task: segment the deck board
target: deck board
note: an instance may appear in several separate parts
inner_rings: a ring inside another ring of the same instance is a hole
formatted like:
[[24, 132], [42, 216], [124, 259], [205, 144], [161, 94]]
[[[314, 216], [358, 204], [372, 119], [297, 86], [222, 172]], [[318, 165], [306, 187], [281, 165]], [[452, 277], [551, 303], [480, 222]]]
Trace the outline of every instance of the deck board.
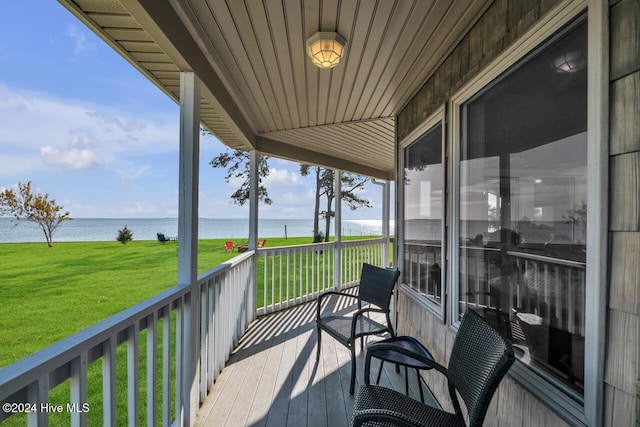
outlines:
[[[325, 427], [348, 426], [351, 418], [354, 399], [349, 393], [350, 369], [350, 351], [324, 333], [320, 361], [316, 364], [317, 333], [315, 327], [315, 301], [256, 319], [243, 337], [216, 381], [212, 391], [198, 413], [195, 425], [206, 427], [239, 426], [318, 426]], [[404, 369], [397, 374], [393, 365], [385, 364], [380, 384], [404, 392]], [[358, 345], [357, 356], [356, 386], [363, 383], [364, 367], [364, 356]], [[414, 398], [419, 398], [415, 371], [409, 370], [410, 392]], [[339, 301], [339, 306], [324, 308], [331, 311], [348, 311], [354, 308], [347, 305], [351, 300]], [[372, 383], [379, 366], [374, 359], [372, 366]]]

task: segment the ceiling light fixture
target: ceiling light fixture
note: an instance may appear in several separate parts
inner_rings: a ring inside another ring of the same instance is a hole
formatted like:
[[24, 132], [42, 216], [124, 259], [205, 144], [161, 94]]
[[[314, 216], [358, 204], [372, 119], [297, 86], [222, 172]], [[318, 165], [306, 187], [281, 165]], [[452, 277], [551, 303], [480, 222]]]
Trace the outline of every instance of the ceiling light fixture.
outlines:
[[553, 61], [553, 67], [556, 72], [562, 74], [574, 73], [584, 68], [587, 62], [583, 52], [579, 51], [573, 51], [560, 56]]
[[321, 32], [316, 33], [306, 40], [307, 53], [317, 67], [322, 68], [330, 68], [334, 67], [338, 64], [344, 53], [344, 48], [346, 44], [346, 38], [335, 32]]

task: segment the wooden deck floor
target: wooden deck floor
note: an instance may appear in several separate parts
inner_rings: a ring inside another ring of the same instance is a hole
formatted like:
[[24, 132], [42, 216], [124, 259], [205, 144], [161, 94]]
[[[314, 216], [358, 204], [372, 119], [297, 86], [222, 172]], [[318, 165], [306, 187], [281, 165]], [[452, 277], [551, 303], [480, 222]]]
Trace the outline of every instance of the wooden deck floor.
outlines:
[[[325, 426], [330, 427], [349, 426], [354, 399], [349, 393], [350, 367], [350, 353], [346, 348], [324, 333], [319, 364], [315, 361], [317, 341], [315, 326], [316, 303], [307, 304], [262, 317], [253, 323], [237, 347], [215, 384], [212, 392], [199, 411], [196, 422], [197, 426]], [[404, 392], [405, 385], [403, 371], [397, 373], [392, 365], [386, 363], [380, 384]], [[358, 351], [356, 392], [358, 384], [363, 384], [364, 354]], [[415, 397], [418, 392], [415, 372], [409, 371], [410, 393]], [[354, 309], [342, 301], [336, 306], [327, 309], [348, 311]], [[372, 367], [372, 377], [377, 373], [378, 365], [373, 362]]]

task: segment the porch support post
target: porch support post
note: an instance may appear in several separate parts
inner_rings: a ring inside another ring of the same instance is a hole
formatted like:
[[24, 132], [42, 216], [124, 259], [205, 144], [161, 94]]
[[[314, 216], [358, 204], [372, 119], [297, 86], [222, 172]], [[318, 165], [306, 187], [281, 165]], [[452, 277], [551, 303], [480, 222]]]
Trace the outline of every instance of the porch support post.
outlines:
[[[258, 238], [258, 207], [259, 201], [258, 192], [259, 178], [258, 173], [260, 152], [253, 149], [250, 153], [250, 169], [249, 208], [249, 240], [248, 244], [250, 250], [256, 250]], [[257, 311], [257, 304], [258, 298], [257, 291], [257, 255], [253, 256], [254, 261], [251, 268], [251, 274], [252, 286], [251, 297], [252, 301], [249, 301], [247, 310], [252, 310], [251, 319], [255, 319]]]
[[258, 235], [258, 205], [259, 201], [258, 192], [258, 185], [259, 181], [258, 172], [259, 159], [260, 153], [256, 150], [252, 150], [250, 153], [250, 183], [249, 200], [250, 204], [249, 219], [249, 249], [254, 251], [257, 247]]
[[338, 289], [342, 287], [342, 283], [341, 274], [342, 270], [341, 255], [342, 251], [341, 236], [341, 232], [342, 226], [341, 222], [342, 200], [341, 190], [342, 186], [342, 171], [338, 169], [334, 171], [334, 180], [335, 190], [334, 188], [335, 200], [334, 235], [335, 236], [334, 243], [334, 288]]
[[192, 288], [192, 292], [184, 298], [182, 331], [176, 331], [183, 336], [182, 361], [182, 377], [183, 383], [181, 388], [183, 401], [177, 405], [183, 410], [175, 415], [179, 425], [193, 425], [198, 407], [198, 374], [197, 370], [199, 353], [197, 350], [199, 338], [199, 291], [197, 285], [198, 204], [199, 156], [199, 121], [200, 81], [193, 72], [180, 72], [180, 143], [178, 236], [178, 285]]
[[390, 181], [385, 179], [382, 189], [382, 236], [383, 240], [382, 251], [382, 257], [383, 257], [381, 265], [384, 267], [389, 266], [388, 256], [389, 254], [390, 222]]
[[588, 72], [587, 116], [588, 176], [587, 215], [588, 216], [585, 311], [585, 347], [584, 388], [584, 403], [586, 419], [589, 425], [603, 425], [605, 406], [604, 378], [607, 341], [607, 290], [611, 283], [609, 274], [607, 270], [609, 225], [609, 143], [610, 135], [609, 122], [610, 102], [609, 98], [610, 66], [610, 31], [609, 0], [588, 0]]

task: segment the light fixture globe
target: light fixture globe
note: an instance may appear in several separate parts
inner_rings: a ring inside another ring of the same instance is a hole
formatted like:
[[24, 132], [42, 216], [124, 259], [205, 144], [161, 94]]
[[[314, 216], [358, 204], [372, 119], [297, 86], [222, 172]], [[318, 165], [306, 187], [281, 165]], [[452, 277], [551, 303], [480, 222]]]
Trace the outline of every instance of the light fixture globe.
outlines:
[[555, 59], [552, 65], [556, 73], [563, 74], [571, 74], [584, 69], [587, 63], [587, 60], [584, 52], [578, 51], [571, 51]]
[[339, 62], [344, 52], [344, 47], [346, 44], [346, 38], [335, 32], [317, 32], [306, 40], [307, 53], [317, 67], [322, 68], [331, 68], [336, 66]]

